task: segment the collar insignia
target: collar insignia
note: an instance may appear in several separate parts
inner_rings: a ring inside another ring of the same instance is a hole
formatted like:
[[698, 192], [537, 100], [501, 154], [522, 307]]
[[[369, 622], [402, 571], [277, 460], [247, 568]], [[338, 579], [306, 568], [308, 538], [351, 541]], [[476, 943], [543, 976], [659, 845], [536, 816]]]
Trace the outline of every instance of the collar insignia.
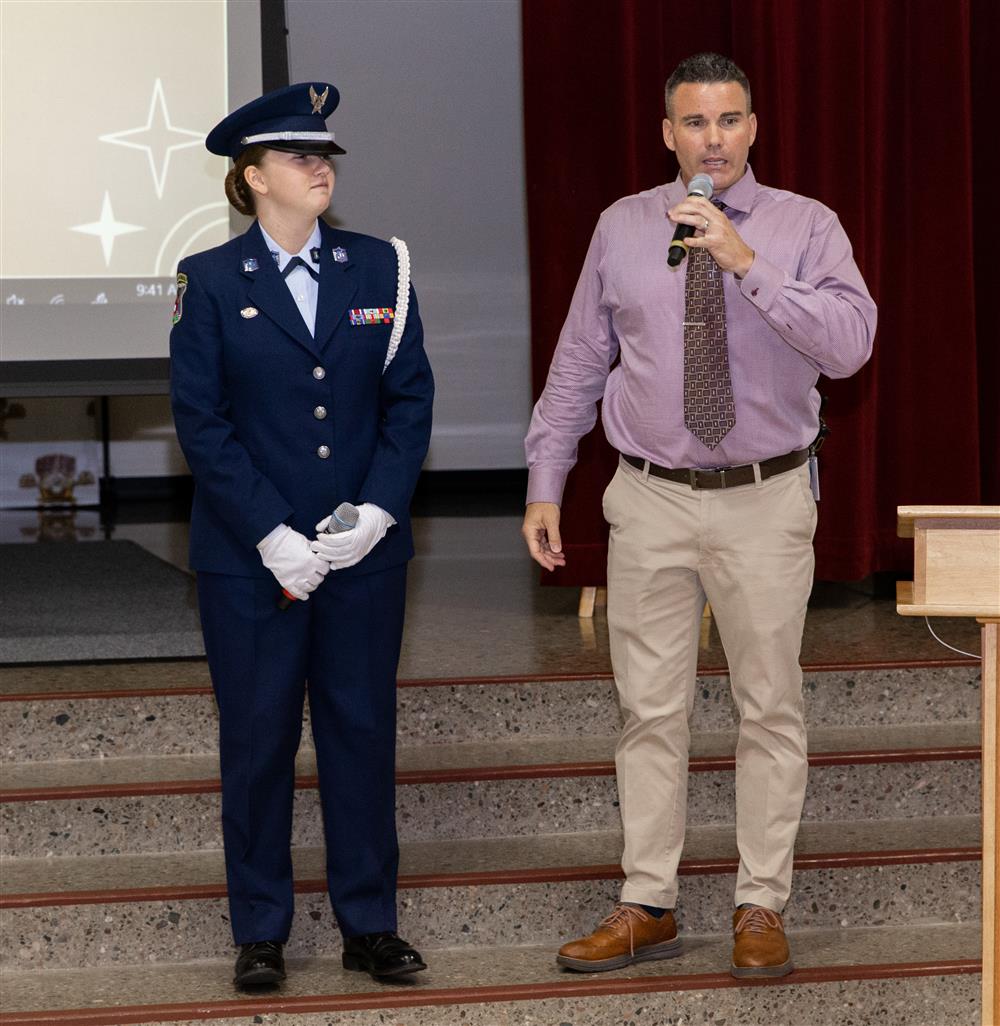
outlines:
[[312, 247], [310, 250], [310, 258], [313, 263], [318, 264], [320, 263], [320, 259], [321, 253], [320, 247]]
[[332, 249], [332, 254], [336, 262], [345, 262], [349, 259], [346, 250], [341, 247], [336, 247]]
[[257, 271], [259, 267], [258, 261], [254, 258], [248, 258], [242, 262], [242, 271], [246, 273]]
[[310, 84], [309, 92], [309, 96], [312, 106], [311, 114], [321, 114], [324, 105], [328, 97], [329, 91], [329, 87], [326, 88], [322, 94], [318, 94], [313, 86]]

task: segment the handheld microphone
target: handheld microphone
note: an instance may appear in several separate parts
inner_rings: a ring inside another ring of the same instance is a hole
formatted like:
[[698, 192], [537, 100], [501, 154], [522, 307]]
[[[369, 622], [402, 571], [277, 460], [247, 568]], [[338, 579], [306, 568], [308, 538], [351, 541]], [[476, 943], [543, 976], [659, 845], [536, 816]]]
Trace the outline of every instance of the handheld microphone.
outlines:
[[[677, 225], [669, 247], [667, 263], [669, 267], [677, 267], [687, 254], [688, 250], [686, 240], [695, 233], [696, 227], [682, 223]], [[711, 177], [707, 174], [702, 173], [694, 176], [688, 186], [688, 196], [699, 196], [706, 199], [710, 199], [712, 195], [714, 186]]]
[[[330, 522], [323, 533], [330, 534], [342, 533], [351, 530], [356, 526], [360, 515], [357, 507], [348, 502], [342, 502], [333, 512]], [[285, 610], [297, 599], [283, 587], [277, 602], [278, 609]]]

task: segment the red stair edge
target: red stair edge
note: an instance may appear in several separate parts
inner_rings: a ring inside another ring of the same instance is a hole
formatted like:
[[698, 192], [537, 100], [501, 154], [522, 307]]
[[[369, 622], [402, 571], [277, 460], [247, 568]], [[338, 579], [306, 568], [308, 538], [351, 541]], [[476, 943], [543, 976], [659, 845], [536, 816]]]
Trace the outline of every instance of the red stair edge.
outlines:
[[[399, 890], [436, 888], [551, 883], [624, 878], [621, 866], [616, 863], [503, 870], [486, 870], [429, 874], [403, 874], [398, 878]], [[136, 902], [218, 899], [227, 897], [227, 886], [221, 883], [78, 891], [56, 891], [0, 895], [0, 910], [24, 908]], [[812, 870], [977, 861], [983, 857], [979, 847], [955, 847], [823, 853], [812, 853], [794, 857], [794, 869], [798, 872]], [[683, 876], [736, 874], [739, 864], [737, 858], [682, 859], [677, 872]], [[325, 879], [305, 879], [294, 882], [294, 889], [297, 894], [326, 893]]]
[[[399, 688], [527, 683], [562, 683], [579, 680], [584, 681], [613, 680], [613, 675], [610, 670], [547, 674], [528, 673], [522, 674], [429, 678], [400, 678], [397, 683]], [[26, 692], [0, 695], [0, 702], [23, 701], [74, 700], [95, 698], [212, 695], [212, 688], [208, 686], [183, 686], [124, 689], [101, 689], [70, 691]], [[972, 667], [981, 665], [979, 659], [953, 658], [852, 662], [802, 663], [803, 673], [907, 669], [923, 669]], [[729, 676], [728, 666], [698, 666], [697, 676]]]
[[911, 963], [889, 963], [873, 965], [823, 966], [800, 968], [780, 979], [737, 980], [727, 973], [711, 973], [633, 978], [591, 978], [555, 983], [519, 984], [503, 986], [443, 988], [420, 990], [419, 985], [408, 992], [385, 990], [348, 995], [338, 994], [282, 998], [278, 996], [243, 998], [217, 1002], [199, 1002], [95, 1009], [91, 1008], [0, 1013], [0, 1026], [120, 1026], [174, 1020], [206, 1020], [266, 1013], [318, 1013], [537, 1000], [562, 997], [606, 996], [755, 986], [780, 986], [885, 979], [898, 979], [982, 973], [981, 960], [966, 959]]
[[[396, 776], [397, 785], [406, 785], [525, 779], [615, 775], [615, 764], [609, 760], [596, 762], [523, 764], [503, 766], [459, 767], [451, 769], [399, 771]], [[215, 793], [221, 790], [220, 779], [136, 782], [100, 785], [28, 788], [0, 790], [0, 803], [206, 793]], [[981, 760], [981, 746], [942, 746], [924, 748], [822, 752], [809, 755], [809, 767], [940, 761]], [[734, 756], [706, 756], [693, 758], [689, 762], [690, 772], [717, 772], [734, 770]], [[295, 777], [295, 789], [316, 789], [319, 779], [314, 775]]]

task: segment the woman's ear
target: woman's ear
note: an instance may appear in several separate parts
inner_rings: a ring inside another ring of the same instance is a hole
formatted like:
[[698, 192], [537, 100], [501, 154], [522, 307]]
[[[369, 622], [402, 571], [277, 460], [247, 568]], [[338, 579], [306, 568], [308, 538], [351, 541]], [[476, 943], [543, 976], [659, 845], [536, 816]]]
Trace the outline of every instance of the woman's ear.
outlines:
[[268, 191], [266, 183], [260, 169], [257, 165], [250, 165], [244, 169], [243, 175], [246, 182], [250, 188], [260, 195], [265, 195]]

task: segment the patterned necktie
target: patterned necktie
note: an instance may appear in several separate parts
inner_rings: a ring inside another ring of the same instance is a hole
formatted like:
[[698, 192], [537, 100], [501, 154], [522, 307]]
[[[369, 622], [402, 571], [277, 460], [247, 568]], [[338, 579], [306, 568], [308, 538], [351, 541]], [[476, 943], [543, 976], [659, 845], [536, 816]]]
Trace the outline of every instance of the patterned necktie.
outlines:
[[706, 249], [700, 247], [690, 249], [687, 258], [685, 294], [684, 347], [684, 426], [709, 449], [714, 449], [735, 424], [735, 409], [729, 367], [723, 277], [718, 265]]

